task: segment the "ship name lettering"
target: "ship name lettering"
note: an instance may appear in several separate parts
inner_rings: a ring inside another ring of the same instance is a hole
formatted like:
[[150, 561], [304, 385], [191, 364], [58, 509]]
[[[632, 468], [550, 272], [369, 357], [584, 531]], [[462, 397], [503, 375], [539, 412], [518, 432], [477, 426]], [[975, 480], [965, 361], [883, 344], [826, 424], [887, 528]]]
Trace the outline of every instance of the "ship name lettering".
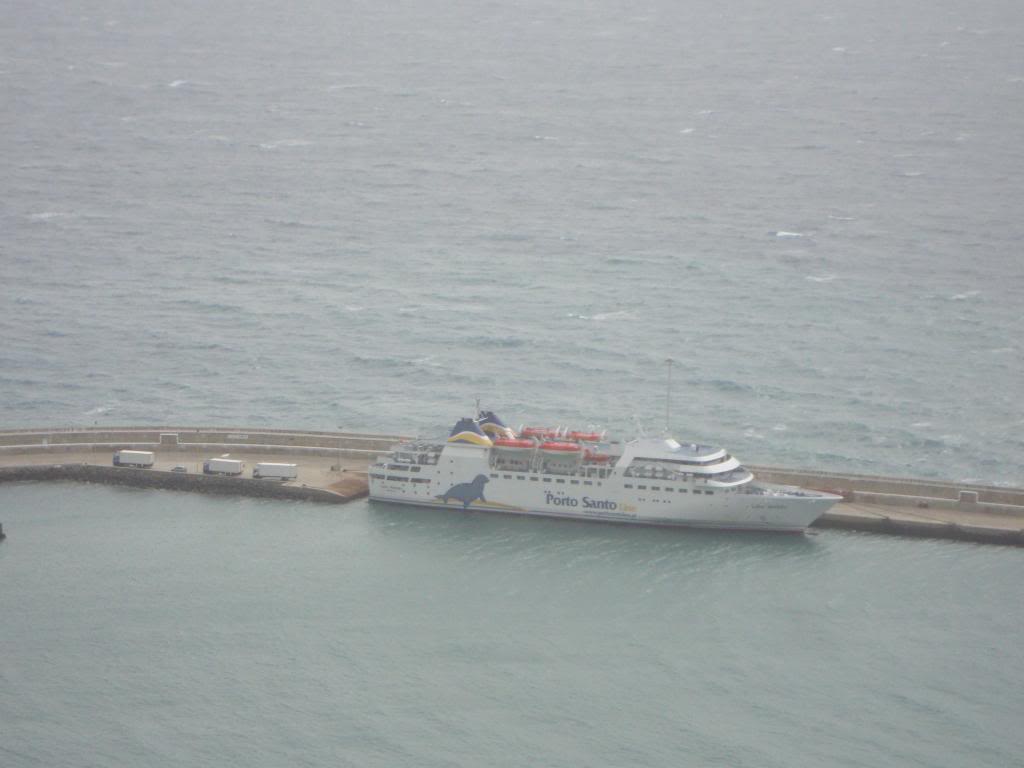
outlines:
[[[545, 503], [550, 505], [566, 507], [575, 507], [580, 506], [580, 499], [562, 494], [557, 494], [550, 491], [545, 491]], [[617, 510], [619, 505], [615, 501], [594, 499], [587, 496], [582, 496], [582, 507], [586, 509]]]
[[570, 506], [574, 507], [578, 505], [578, 500], [572, 497], [559, 494], [555, 494], [550, 491], [545, 491], [545, 503], [557, 506]]
[[618, 506], [616, 502], [608, 500], [599, 500], [584, 496], [583, 499], [583, 507], [592, 509], [617, 510]]

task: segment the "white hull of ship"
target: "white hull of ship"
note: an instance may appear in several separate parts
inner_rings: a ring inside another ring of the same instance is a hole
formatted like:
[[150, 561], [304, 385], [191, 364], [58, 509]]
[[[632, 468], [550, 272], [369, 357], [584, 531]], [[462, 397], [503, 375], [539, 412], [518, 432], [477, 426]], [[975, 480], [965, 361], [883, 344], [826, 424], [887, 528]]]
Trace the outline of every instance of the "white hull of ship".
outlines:
[[[774, 487], [751, 483], [752, 476], [721, 450], [693, 447], [699, 463], [677, 462], [688, 470], [682, 473], [651, 472], [651, 463], [668, 458], [691, 458], [678, 443], [628, 442], [627, 451], [614, 466], [584, 466], [573, 459], [546, 457], [512, 466], [509, 459], [492, 454], [485, 446], [449, 442], [437, 450], [396, 449], [392, 458], [383, 458], [369, 468], [370, 499], [400, 504], [617, 523], [737, 530], [802, 532], [840, 498], [836, 496], [789, 487]], [[716, 472], [695, 469], [710, 463], [722, 468]]]
[[750, 494], [739, 492], [712, 497], [691, 497], [685, 501], [657, 502], [643, 505], [615, 502], [616, 509], [580, 509], [579, 503], [575, 506], [508, 503], [495, 488], [485, 493], [486, 501], [476, 500], [467, 505], [453, 498], [446, 502], [434, 494], [390, 493], [382, 487], [371, 489], [371, 498], [378, 501], [461, 511], [482, 511], [600, 522], [728, 530], [785, 532], [796, 533], [803, 531], [834, 504], [837, 498], [830, 495], [795, 496]]

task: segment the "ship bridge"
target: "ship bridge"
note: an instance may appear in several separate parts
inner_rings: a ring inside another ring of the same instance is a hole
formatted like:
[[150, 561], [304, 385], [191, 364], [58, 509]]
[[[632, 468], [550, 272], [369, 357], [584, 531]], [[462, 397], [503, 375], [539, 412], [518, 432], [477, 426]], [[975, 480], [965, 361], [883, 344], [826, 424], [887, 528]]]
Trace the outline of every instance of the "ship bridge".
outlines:
[[753, 477], [752, 473], [742, 467], [739, 461], [720, 447], [691, 443], [681, 443], [673, 439], [645, 439], [632, 440], [625, 445], [622, 457], [616, 465], [626, 477], [687, 480], [698, 479], [724, 487], [741, 485], [750, 481]]

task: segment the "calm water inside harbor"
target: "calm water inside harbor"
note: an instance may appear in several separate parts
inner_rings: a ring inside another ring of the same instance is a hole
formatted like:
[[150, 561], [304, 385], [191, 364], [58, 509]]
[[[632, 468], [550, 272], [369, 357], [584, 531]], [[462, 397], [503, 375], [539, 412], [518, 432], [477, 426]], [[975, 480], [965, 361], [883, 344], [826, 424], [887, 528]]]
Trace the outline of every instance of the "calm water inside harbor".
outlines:
[[1024, 656], [1017, 638], [1024, 615], [1018, 593], [1023, 562], [1017, 549], [828, 532], [808, 537], [691, 533], [403, 508], [360, 502], [344, 508], [57, 484], [0, 487], [10, 538], [1, 547], [0, 718], [6, 734], [0, 749], [4, 766], [140, 765], [589, 765], [868, 766], [1007, 766], [1019, 764], [1024, 744], [1018, 725]]
[[[0, 46], [0, 426], [152, 424], [333, 428], [437, 435], [481, 400], [509, 421], [655, 433], [663, 427], [665, 358], [676, 359], [671, 430], [685, 440], [723, 444], [744, 462], [1023, 485], [1024, 280], [1020, 207], [1024, 159], [1024, 10], [1009, 0], [839, 3], [585, 2], [539, 3], [167, 3], [81, 0], [7, 8]], [[411, 510], [363, 502], [340, 508], [65, 485], [0, 485], [0, 519], [10, 536], [0, 547], [0, 766], [232, 765], [993, 766], [1020, 765], [1024, 554], [1017, 550], [824, 532], [807, 538], [734, 537]]]

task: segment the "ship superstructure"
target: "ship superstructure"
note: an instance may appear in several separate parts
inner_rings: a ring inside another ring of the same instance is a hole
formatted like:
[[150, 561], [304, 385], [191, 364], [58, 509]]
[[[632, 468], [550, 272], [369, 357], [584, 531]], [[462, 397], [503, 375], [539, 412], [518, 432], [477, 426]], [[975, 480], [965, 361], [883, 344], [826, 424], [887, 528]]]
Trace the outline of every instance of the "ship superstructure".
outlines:
[[398, 503], [619, 522], [743, 530], [802, 531], [841, 498], [832, 494], [756, 482], [753, 474], [722, 448], [666, 438], [639, 438], [623, 442], [608, 440], [605, 433], [553, 427], [508, 427], [491, 411], [481, 411], [476, 417], [458, 420], [446, 440], [403, 442], [369, 467], [370, 498]]

